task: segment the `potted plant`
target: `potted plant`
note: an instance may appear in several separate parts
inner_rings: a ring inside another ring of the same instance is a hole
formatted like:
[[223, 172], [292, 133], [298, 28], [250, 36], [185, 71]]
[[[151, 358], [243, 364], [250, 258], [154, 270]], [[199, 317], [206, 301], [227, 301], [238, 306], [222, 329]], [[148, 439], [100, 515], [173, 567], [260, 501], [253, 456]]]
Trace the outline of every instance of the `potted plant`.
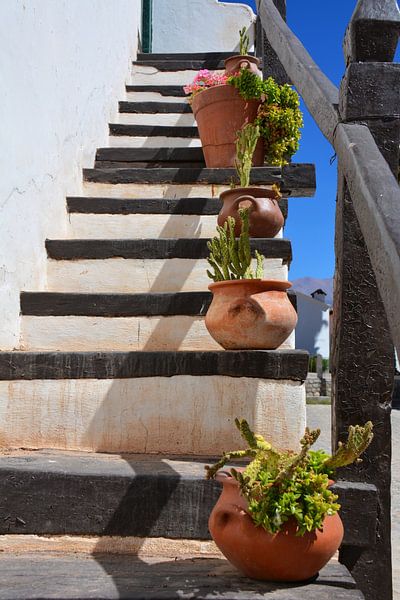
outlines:
[[239, 72], [231, 75], [211, 73], [204, 70], [199, 73], [192, 84], [183, 88], [188, 95], [197, 123], [207, 167], [235, 167], [236, 147], [235, 149], [236, 132], [248, 123], [258, 124], [260, 128], [260, 141], [253, 156], [253, 166], [261, 166], [266, 158], [268, 164], [279, 166], [285, 165], [298, 148], [302, 123], [302, 114], [299, 107], [299, 96], [288, 84], [279, 85], [270, 77], [265, 82], [247, 68], [241, 68]]
[[[349, 427], [347, 443], [340, 445], [334, 455], [330, 456], [322, 451], [311, 451], [311, 447], [319, 436], [320, 430], [307, 431], [300, 442], [301, 452], [282, 451], [272, 447], [262, 436], [254, 434], [246, 421], [236, 419], [236, 425], [247, 444], [247, 449], [225, 453], [215, 465], [207, 468], [207, 479], [215, 478], [223, 483], [223, 491], [210, 516], [209, 528], [214, 541], [229, 561], [247, 576], [256, 579], [275, 581], [303, 581], [316, 576], [319, 570], [329, 561], [340, 545], [343, 537], [343, 526], [338, 513], [340, 506], [337, 502], [338, 498], [330, 488], [336, 469], [359, 460], [359, 456], [369, 445], [373, 437], [371, 421], [364, 426], [353, 426]], [[230, 472], [220, 471], [227, 462], [244, 457], [251, 457], [251, 462], [243, 469], [230, 468]]]
[[208, 242], [209, 254], [208, 261], [213, 271], [207, 270], [208, 276], [215, 282], [208, 286], [214, 296], [205, 318], [205, 324], [211, 336], [225, 349], [275, 349], [283, 343], [293, 330], [297, 322], [297, 315], [285, 291], [292, 285], [287, 281], [263, 280], [263, 256], [256, 251], [256, 270], [252, 269], [252, 260], [249, 235], [249, 208], [239, 208], [238, 212], [241, 223], [240, 237], [236, 239], [235, 230], [236, 225], [234, 217], [228, 217], [223, 227], [217, 226], [218, 235]]
[[252, 165], [252, 158], [260, 136], [260, 130], [259, 125], [248, 123], [237, 133], [236, 146], [236, 169], [240, 183], [239, 187], [233, 186], [219, 196], [223, 204], [218, 217], [218, 225], [223, 226], [229, 216], [233, 217], [236, 223], [235, 234], [240, 236], [241, 225], [238, 212], [240, 208], [249, 208], [249, 237], [275, 237], [284, 225], [284, 218], [278, 204], [281, 195], [276, 184], [270, 188], [250, 187], [250, 176]]
[[260, 63], [259, 59], [248, 54], [250, 42], [245, 26], [239, 32], [239, 55], [235, 55], [230, 57], [224, 61], [225, 69], [225, 73], [229, 74], [233, 74], [237, 72], [242, 68], [247, 68], [261, 78], [261, 74], [258, 67]]

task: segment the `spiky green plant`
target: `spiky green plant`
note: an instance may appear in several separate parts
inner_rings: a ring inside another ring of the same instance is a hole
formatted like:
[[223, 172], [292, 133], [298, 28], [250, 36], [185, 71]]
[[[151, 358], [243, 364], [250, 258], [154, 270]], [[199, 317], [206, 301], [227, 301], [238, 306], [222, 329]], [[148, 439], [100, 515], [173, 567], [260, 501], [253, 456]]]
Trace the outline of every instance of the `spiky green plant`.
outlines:
[[218, 470], [224, 467], [231, 460], [251, 457], [251, 461], [242, 473], [231, 467], [231, 474], [238, 482], [241, 493], [247, 501], [249, 514], [257, 526], [261, 526], [272, 534], [280, 531], [284, 523], [293, 517], [297, 523], [297, 535], [303, 535], [316, 529], [322, 529], [325, 517], [336, 513], [340, 508], [336, 496], [329, 487], [329, 479], [333, 476], [335, 469], [358, 461], [360, 456], [373, 440], [372, 423], [368, 422], [363, 426], [350, 426], [346, 443], [340, 445], [332, 457], [323, 451], [312, 451], [311, 447], [321, 434], [319, 429], [311, 431], [307, 428], [300, 442], [301, 450], [297, 453], [290, 451], [281, 451], [276, 449], [260, 435], [254, 434], [246, 421], [236, 419], [235, 423], [242, 437], [247, 444], [247, 448], [224, 453], [220, 460], [215, 465], [206, 467], [208, 479], [214, 478]]
[[208, 262], [214, 271], [207, 270], [207, 274], [214, 282], [227, 280], [248, 279], [261, 279], [263, 276], [263, 265], [264, 257], [255, 250], [256, 264], [256, 269], [254, 273], [251, 265], [252, 261], [250, 245], [249, 230], [249, 208], [243, 208], [239, 210], [239, 215], [241, 222], [241, 233], [238, 239], [235, 235], [235, 227], [236, 223], [234, 217], [229, 217], [222, 227], [217, 225], [218, 236], [213, 237], [207, 244], [210, 253], [208, 258]]
[[239, 51], [240, 55], [247, 55], [249, 50], [250, 43], [250, 39], [245, 26], [239, 31], [239, 36], [240, 40], [239, 45]]
[[237, 132], [236, 143], [236, 153], [235, 166], [240, 182], [240, 187], [248, 187], [250, 183], [250, 174], [252, 166], [253, 155], [260, 135], [260, 130], [259, 126], [252, 123], [248, 123], [243, 126], [242, 129]]

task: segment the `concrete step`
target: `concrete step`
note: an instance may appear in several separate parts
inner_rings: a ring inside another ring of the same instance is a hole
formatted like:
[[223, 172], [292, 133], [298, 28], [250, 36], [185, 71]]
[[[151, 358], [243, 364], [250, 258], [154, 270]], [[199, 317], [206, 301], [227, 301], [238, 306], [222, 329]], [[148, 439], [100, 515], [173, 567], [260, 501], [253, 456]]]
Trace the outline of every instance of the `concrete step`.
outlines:
[[307, 374], [308, 355], [305, 351], [274, 351], [158, 352], [10, 352], [0, 353], [0, 437], [3, 448], [49, 448], [79, 451], [158, 453], [213, 456], [241, 444], [232, 422], [236, 416], [247, 418], [254, 428], [278, 446], [296, 448], [305, 426], [305, 391], [303, 382]]
[[216, 600], [223, 598], [231, 600], [259, 600], [266, 597], [271, 600], [303, 600], [308, 597], [317, 600], [361, 600], [365, 597], [356, 588], [355, 582], [345, 567], [336, 562], [331, 563], [323, 569], [315, 581], [304, 584], [281, 584], [255, 581], [244, 578], [224, 558], [185, 554], [180, 556], [179, 550], [172, 556], [147, 556], [143, 554], [139, 557], [119, 555], [105, 555], [99, 551], [95, 555], [63, 552], [56, 554], [43, 552], [19, 554], [7, 552], [0, 556], [0, 600], [36, 600], [41, 597], [50, 600], [102, 599], [149, 600], [174, 600], [181, 598]]
[[221, 203], [219, 198], [209, 198], [205, 197], [191, 198], [155, 198], [139, 199], [134, 198], [128, 199], [114, 198], [82, 197], [67, 197], [67, 209], [69, 213], [98, 214], [144, 214], [201, 215], [217, 215], [221, 207]]
[[[199, 69], [197, 68], [192, 68], [192, 63], [182, 64], [180, 69], [178, 63], [172, 64], [170, 65], [176, 68], [174, 70], [168, 69], [168, 65], [164, 62], [159, 70], [156, 66], [150, 66], [144, 63], [145, 64], [133, 64], [131, 72], [132, 78], [132, 84], [137, 85], [180, 85], [184, 86], [192, 82], [197, 74]], [[215, 72], [223, 72], [223, 69], [219, 69]]]
[[184, 113], [177, 112], [175, 113], [162, 113], [158, 114], [140, 113], [118, 113], [117, 120], [120, 125], [156, 126], [191, 127], [195, 127], [196, 124], [194, 116], [192, 112]]
[[[107, 259], [77, 259], [69, 260], [51, 259], [47, 261], [47, 290], [57, 292], [78, 292], [91, 293], [95, 290], [104, 293], [132, 293], [194, 291], [205, 291], [210, 282], [206, 272], [208, 265], [206, 259], [187, 258], [153, 259], [135, 259], [121, 258], [117, 256]], [[264, 276], [268, 279], [288, 280], [288, 267], [280, 258], [274, 259], [269, 258], [264, 262]]]
[[110, 135], [109, 140], [109, 147], [142, 148], [156, 148], [165, 147], [188, 148], [197, 148], [201, 147], [201, 143], [200, 138], [176, 137], [169, 137], [161, 133], [154, 136], [147, 136], [143, 134], [134, 136], [127, 134], [121, 134], [121, 129], [119, 135]]
[[[83, 169], [84, 182], [102, 184], [148, 184], [163, 185], [167, 184], [201, 186], [229, 186], [232, 181], [236, 181], [237, 176], [235, 169], [231, 168], [150, 168], [94, 169]], [[316, 185], [315, 178], [315, 166], [311, 164], [299, 163], [292, 163], [281, 168], [272, 166], [254, 167], [251, 172], [250, 185], [267, 185], [278, 184], [284, 196], [308, 197], [314, 194]]]

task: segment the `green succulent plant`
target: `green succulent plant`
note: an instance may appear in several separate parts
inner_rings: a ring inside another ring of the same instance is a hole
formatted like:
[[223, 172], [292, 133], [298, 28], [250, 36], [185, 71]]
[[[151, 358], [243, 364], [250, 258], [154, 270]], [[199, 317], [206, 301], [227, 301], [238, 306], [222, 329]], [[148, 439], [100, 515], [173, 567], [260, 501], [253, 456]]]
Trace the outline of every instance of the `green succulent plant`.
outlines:
[[235, 238], [235, 218], [229, 217], [223, 226], [217, 226], [217, 231], [218, 235], [213, 238], [207, 244], [210, 253], [207, 260], [214, 272], [207, 270], [207, 274], [214, 282], [227, 280], [250, 279], [261, 279], [263, 276], [263, 265], [264, 257], [255, 250], [256, 264], [255, 273], [252, 268], [252, 259], [250, 246], [249, 229], [249, 208], [239, 209], [239, 216], [241, 220], [241, 233], [239, 238]]
[[250, 428], [246, 420], [236, 419], [235, 423], [242, 437], [248, 445], [246, 449], [226, 452], [216, 464], [206, 467], [208, 479], [214, 478], [217, 472], [232, 460], [243, 458], [252, 458], [242, 473], [231, 467], [231, 474], [238, 482], [241, 493], [247, 501], [249, 514], [257, 526], [261, 526], [270, 533], [277, 533], [289, 519], [294, 518], [297, 524], [296, 535], [300, 536], [318, 529], [322, 529], [325, 517], [336, 513], [339, 509], [338, 498], [329, 487], [329, 481], [336, 469], [359, 460], [360, 456], [373, 440], [372, 423], [368, 422], [363, 426], [350, 426], [346, 443], [340, 444], [336, 452], [331, 456], [323, 451], [312, 451], [311, 448], [320, 435], [320, 429], [311, 431], [307, 428], [300, 442], [300, 452], [282, 451], [275, 448], [260, 435], [255, 434]]
[[260, 135], [260, 129], [258, 125], [252, 123], [248, 123], [243, 126], [241, 130], [237, 132], [236, 145], [236, 153], [235, 166], [240, 182], [240, 187], [248, 187], [250, 183], [250, 174], [252, 166], [253, 155]]
[[240, 37], [239, 46], [239, 51], [240, 55], [247, 55], [248, 53], [250, 44], [250, 40], [245, 26], [239, 31], [239, 39]]

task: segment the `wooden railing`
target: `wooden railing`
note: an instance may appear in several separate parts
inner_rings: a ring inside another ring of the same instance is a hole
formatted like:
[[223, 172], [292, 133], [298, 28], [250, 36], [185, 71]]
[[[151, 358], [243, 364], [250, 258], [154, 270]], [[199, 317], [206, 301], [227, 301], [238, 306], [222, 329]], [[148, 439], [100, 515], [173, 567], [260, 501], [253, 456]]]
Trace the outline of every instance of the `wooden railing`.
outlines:
[[[335, 246], [336, 257], [332, 357], [333, 398], [332, 409], [334, 446], [350, 425], [372, 419], [375, 427], [375, 439], [360, 467], [346, 469], [342, 476], [351, 481], [362, 481], [376, 486], [378, 503], [375, 543], [368, 547], [346, 546], [341, 549], [340, 560], [348, 566], [368, 600], [390, 600], [392, 596], [391, 575], [390, 508], [391, 435], [390, 415], [394, 370], [393, 344], [400, 355], [400, 191], [398, 183], [400, 128], [400, 64], [392, 64], [400, 33], [400, 16], [396, 0], [359, 0], [346, 32], [344, 43], [346, 69], [340, 90], [326, 77], [285, 22], [285, 0], [257, 0], [258, 10], [257, 55], [264, 54], [264, 76], [278, 73], [281, 80], [287, 78], [297, 89], [321, 131], [334, 147], [338, 160], [338, 181]], [[354, 530], [358, 516], [354, 511]], [[356, 510], [363, 511], [366, 507], [360, 506]]]

